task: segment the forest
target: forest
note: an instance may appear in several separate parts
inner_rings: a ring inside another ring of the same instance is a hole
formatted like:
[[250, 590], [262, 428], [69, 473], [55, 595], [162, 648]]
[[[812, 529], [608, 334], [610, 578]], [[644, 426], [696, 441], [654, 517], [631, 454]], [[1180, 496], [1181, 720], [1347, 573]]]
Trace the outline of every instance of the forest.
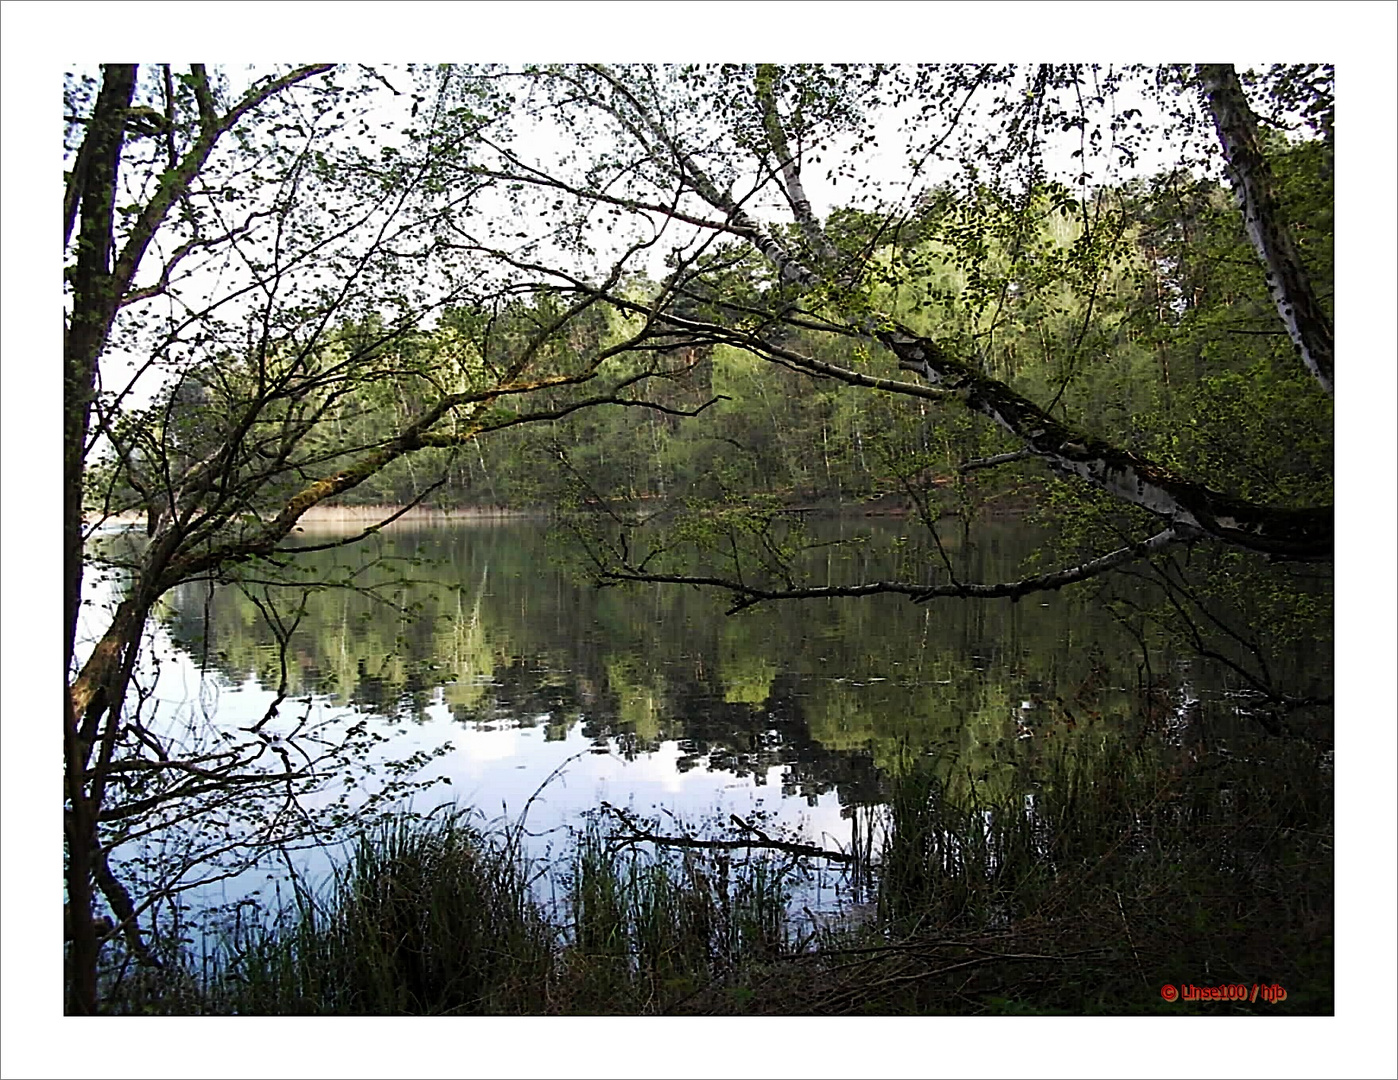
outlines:
[[[1068, 65], [312, 65], [254, 69], [110, 64], [66, 76], [63, 478], [65, 1012], [185, 1014], [1334, 1014], [1335, 76], [1331, 65]], [[838, 849], [734, 811], [713, 830], [600, 802], [549, 866], [529, 849], [525, 822], [420, 812], [450, 748], [391, 742], [395, 724], [432, 731], [438, 712], [461, 731], [512, 728], [629, 763], [676, 749], [679, 774], [725, 773], [759, 786], [774, 768], [787, 798], [836, 800], [850, 839]], [[266, 922], [198, 940], [181, 920], [197, 890], [273, 865], [290, 869], [292, 905]], [[159, 649], [197, 673], [200, 700], [256, 684], [266, 703], [237, 721], [170, 713]], [[816, 869], [840, 875], [862, 916], [828, 920], [799, 898]], [[292, 852], [346, 851], [323, 890], [295, 876]], [[517, 532], [401, 532], [426, 511], [468, 524], [503, 518]], [[1244, 989], [1220, 1007], [1169, 993], [1185, 983]]]

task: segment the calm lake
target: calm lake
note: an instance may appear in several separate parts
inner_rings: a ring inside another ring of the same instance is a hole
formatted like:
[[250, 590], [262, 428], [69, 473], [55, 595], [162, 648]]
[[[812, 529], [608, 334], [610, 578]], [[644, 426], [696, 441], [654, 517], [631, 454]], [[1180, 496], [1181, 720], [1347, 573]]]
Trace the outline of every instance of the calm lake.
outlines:
[[[416, 797], [416, 810], [445, 800], [476, 808], [487, 819], [517, 819], [529, 800], [528, 827], [540, 855], [604, 802], [653, 818], [672, 831], [738, 815], [798, 829], [806, 841], [832, 848], [850, 843], [853, 808], [879, 804], [887, 772], [904, 754], [932, 754], [951, 783], [1032, 792], [1036, 763], [1055, 753], [1087, 753], [1151, 726], [1186, 752], [1193, 741], [1227, 738], [1244, 688], [1232, 671], [1147, 639], [1148, 653], [1109, 611], [1100, 590], [1127, 601], [1144, 586], [1122, 576], [1021, 600], [911, 602], [894, 596], [765, 604], [729, 617], [727, 596], [673, 585], [596, 589], [570, 568], [568, 539], [540, 521], [389, 529], [363, 543], [309, 554], [310, 579], [346, 581], [350, 587], [307, 592], [286, 653], [289, 700], [277, 722], [289, 727], [303, 714], [364, 716], [385, 736], [384, 759], [451, 744], [426, 772], [451, 781]], [[243, 728], [263, 716], [281, 676], [280, 652], [257, 603], [238, 589], [189, 585], [167, 597], [155, 648], [166, 655], [156, 690], [166, 721]], [[808, 521], [813, 584], [925, 576], [927, 555], [908, 541], [917, 524], [894, 519], [827, 517]], [[1040, 536], [1018, 520], [946, 528], [943, 541], [962, 581], [1005, 581], [1028, 573]], [[1283, 659], [1321, 683], [1328, 677], [1329, 647], [1306, 641]], [[288, 610], [302, 599], [299, 589], [269, 594]]]

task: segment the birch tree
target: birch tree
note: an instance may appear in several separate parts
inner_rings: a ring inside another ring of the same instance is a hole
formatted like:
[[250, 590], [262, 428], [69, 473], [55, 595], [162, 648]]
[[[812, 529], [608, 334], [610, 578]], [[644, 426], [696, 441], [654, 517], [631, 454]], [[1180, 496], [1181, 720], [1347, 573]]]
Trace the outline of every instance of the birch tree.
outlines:
[[[1111, 108], [1124, 77], [1075, 65], [1018, 70], [988, 66], [923, 69], [746, 66], [671, 69], [582, 65], [521, 71], [540, 122], [586, 133], [592, 155], [580, 163], [573, 154], [547, 166], [529, 162], [506, 143], [490, 144], [496, 163], [475, 168], [573, 210], [576, 223], [665, 219], [690, 228], [693, 246], [713, 253], [709, 263], [693, 262], [664, 295], [684, 299], [688, 308], [612, 296], [614, 305], [655, 319], [677, 342], [731, 345], [809, 375], [948, 409], [966, 409], [1013, 440], [1011, 455], [966, 466], [1038, 461], [1057, 477], [1075, 479], [1154, 518], [1157, 530], [1075, 566], [1019, 582], [977, 585], [907, 582], [861, 585], [859, 592], [894, 591], [922, 600], [933, 596], [1018, 595], [1082, 580], [1170, 546], [1210, 540], [1283, 560], [1329, 560], [1333, 547], [1332, 507], [1275, 505], [1238, 497], [1068, 422], [1050, 401], [1036, 401], [989, 372], [995, 324], [1011, 283], [989, 298], [979, 337], [968, 341], [929, 336], [871, 304], [879, 234], [841, 250], [813, 209], [802, 175], [818, 166], [861, 182], [860, 155], [877, 138], [873, 116], [881, 104], [912, 109], [916, 126], [902, 204], [885, 199], [872, 215], [879, 233], [897, 233], [916, 212], [920, 173], [940, 159], [958, 168], [968, 200], [978, 192], [1013, 204], [1048, 190], [1044, 144], [1052, 131], [1080, 138], [1078, 190], [1054, 195], [1081, 220], [1087, 239], [1111, 232], [1086, 162], [1089, 156], [1113, 166], [1143, 154], [1160, 134], [1138, 123], [1139, 109]], [[1230, 68], [1204, 67], [1199, 73], [1167, 71], [1157, 81], [1178, 85], [1181, 116], [1202, 85], [1279, 311], [1298, 345], [1301, 360], [1328, 392], [1332, 382], [1328, 322], [1284, 229], [1257, 150], [1256, 124]], [[770, 277], [758, 298], [725, 296], [722, 252], [744, 245], [766, 262]], [[789, 330], [866, 342], [874, 359], [858, 369], [791, 348]], [[740, 604], [809, 593], [791, 589], [765, 593], [734, 581], [692, 581], [729, 589]], [[1104, 275], [1110, 255], [1087, 244], [1087, 277]], [[646, 578], [633, 564], [607, 571], [618, 580]], [[977, 249], [970, 245], [962, 255], [976, 272]]]

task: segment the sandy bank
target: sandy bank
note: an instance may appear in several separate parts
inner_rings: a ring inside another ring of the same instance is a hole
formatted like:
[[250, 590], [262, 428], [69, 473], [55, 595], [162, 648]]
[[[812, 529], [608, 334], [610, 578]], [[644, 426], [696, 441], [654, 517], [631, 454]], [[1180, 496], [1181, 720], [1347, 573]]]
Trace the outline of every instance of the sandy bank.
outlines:
[[[412, 526], [537, 519], [548, 516], [545, 511], [490, 507], [474, 507], [443, 510], [436, 507], [417, 506], [404, 511], [400, 505], [364, 505], [360, 506], [315, 506], [306, 511], [297, 523], [304, 530], [318, 530], [363, 528], [383, 522], [402, 510], [401, 515], [384, 528]], [[100, 524], [110, 527], [131, 526], [146, 526], [145, 512], [129, 511], [106, 516], [87, 514], [84, 520], [88, 528]]]
[[383, 527], [388, 529], [429, 525], [487, 523], [511, 520], [539, 519], [547, 516], [545, 512], [497, 507], [477, 507], [445, 509], [434, 507], [416, 506], [404, 511], [401, 506], [383, 505], [363, 505], [359, 506], [315, 506], [306, 511], [298, 521], [298, 526], [307, 531], [324, 531], [363, 528], [382, 523], [402, 510], [401, 515]]

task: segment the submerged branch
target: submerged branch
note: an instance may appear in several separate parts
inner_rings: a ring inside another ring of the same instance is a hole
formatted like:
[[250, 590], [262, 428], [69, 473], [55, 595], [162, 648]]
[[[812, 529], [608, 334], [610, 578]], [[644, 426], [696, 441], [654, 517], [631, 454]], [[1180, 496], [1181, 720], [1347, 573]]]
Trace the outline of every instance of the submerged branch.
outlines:
[[687, 836], [668, 836], [657, 834], [645, 829], [627, 812], [603, 800], [601, 807], [620, 821], [628, 831], [612, 839], [622, 844], [649, 842], [659, 846], [717, 850], [733, 850], [757, 848], [781, 851], [793, 855], [823, 858], [834, 862], [853, 863], [858, 860], [856, 855], [813, 845], [773, 839], [735, 814], [730, 819], [741, 828], [752, 834], [755, 838], [727, 841], [699, 839]]

